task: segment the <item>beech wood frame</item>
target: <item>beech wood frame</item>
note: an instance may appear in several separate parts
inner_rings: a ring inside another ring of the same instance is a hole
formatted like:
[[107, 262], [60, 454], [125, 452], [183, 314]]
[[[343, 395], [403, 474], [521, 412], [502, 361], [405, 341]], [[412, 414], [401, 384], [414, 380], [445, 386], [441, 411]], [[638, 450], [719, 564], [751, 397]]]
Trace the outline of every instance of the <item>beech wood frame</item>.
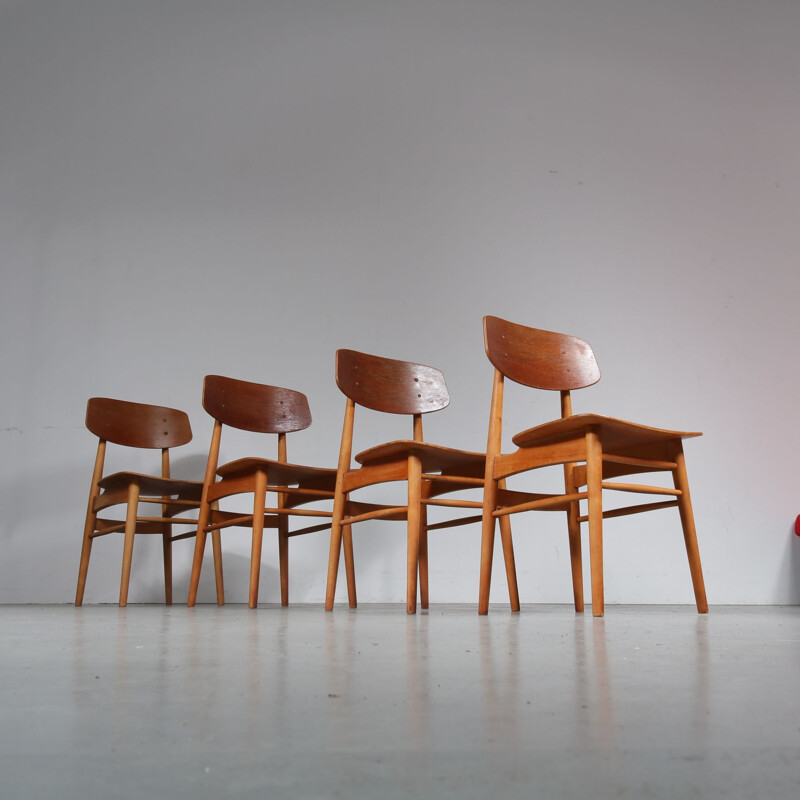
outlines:
[[[575, 337], [530, 328], [487, 315], [483, 320], [486, 354], [495, 367], [489, 426], [483, 511], [479, 614], [488, 614], [495, 521], [526, 510], [565, 511], [567, 518], [575, 611], [583, 611], [584, 603], [580, 524], [588, 522], [593, 616], [604, 616], [603, 553], [603, 519], [671, 507], [678, 507], [698, 613], [708, 613], [708, 609], [682, 441], [702, 434], [651, 428], [610, 417], [590, 414], [572, 415], [571, 390], [594, 384], [601, 376], [589, 343]], [[512, 440], [518, 449], [509, 453], [501, 453], [504, 378], [532, 387], [560, 392], [561, 418], [515, 434]], [[563, 464], [565, 492], [533, 496], [504, 490], [503, 481], [516, 474]], [[603, 491], [649, 494], [670, 499], [607, 510], [603, 510]], [[669, 471], [674, 489], [646, 484], [621, 483], [609, 480], [627, 475]], [[512, 610], [520, 609], [512, 543], [503, 541]], [[587, 514], [581, 514], [580, 502], [587, 503]]]
[[[289, 604], [289, 537], [330, 529], [331, 511], [298, 507], [321, 500], [333, 500], [336, 470], [289, 463], [287, 456], [287, 433], [303, 430], [312, 424], [306, 396], [294, 390], [211, 375], [204, 380], [203, 407], [215, 419], [203, 484], [188, 601], [190, 607], [196, 603], [207, 533], [212, 534], [215, 562], [221, 557], [220, 531], [230, 527], [249, 527], [252, 532], [248, 602], [249, 608], [256, 608], [258, 601], [263, 534], [264, 528], [276, 528], [278, 533], [281, 606]], [[225, 425], [255, 432], [277, 435], [277, 459], [244, 458], [219, 466], [222, 431]], [[253, 494], [253, 513], [238, 513], [219, 509], [219, 500], [241, 494]], [[290, 531], [288, 518], [292, 516], [316, 519], [325, 517], [326, 521]], [[224, 582], [221, 569], [215, 573], [217, 604], [224, 605]], [[267, 505], [267, 493], [275, 494], [275, 503]]]
[[[163, 556], [166, 605], [172, 604], [172, 542], [194, 537], [197, 519], [177, 516], [189, 511], [195, 511], [199, 508], [203, 483], [170, 478], [170, 449], [191, 442], [192, 435], [188, 416], [181, 410], [108, 398], [94, 397], [87, 402], [86, 427], [99, 438], [92, 478], [84, 529], [75, 604], [82, 606], [93, 542], [96, 538], [119, 532], [125, 534], [118, 606], [127, 606], [135, 534], [161, 535]], [[161, 450], [161, 472], [159, 476], [129, 472], [119, 472], [103, 477], [108, 442], [125, 447], [157, 449]], [[117, 505], [126, 505], [124, 520], [99, 517], [99, 513]], [[139, 513], [139, 505], [160, 505], [161, 515], [143, 515]], [[192, 530], [173, 536], [173, 525], [191, 526]], [[215, 569], [221, 573], [221, 560], [215, 560]]]
[[[418, 594], [423, 609], [429, 608], [428, 553], [428, 532], [480, 521], [481, 515], [458, 517], [428, 525], [427, 507], [434, 506], [482, 510], [482, 502], [458, 498], [445, 499], [441, 496], [466, 489], [484, 487], [485, 454], [433, 445], [424, 441], [422, 415], [445, 408], [449, 402], [444, 376], [434, 368], [412, 362], [390, 359], [350, 350], [338, 350], [336, 356], [336, 381], [346, 398], [334, 502], [325, 608], [330, 611], [334, 605], [340, 553], [344, 549], [348, 599], [351, 608], [357, 607], [353, 550], [352, 525], [369, 520], [406, 520], [407, 526], [406, 612], [415, 614]], [[389, 442], [358, 453], [354, 460], [361, 466], [353, 467], [353, 436], [356, 405], [387, 413], [409, 415], [412, 419], [412, 439]], [[406, 505], [383, 505], [352, 500], [351, 493], [363, 487], [403, 480], [408, 484]], [[510, 544], [510, 522], [505, 517], [501, 522], [502, 538]]]

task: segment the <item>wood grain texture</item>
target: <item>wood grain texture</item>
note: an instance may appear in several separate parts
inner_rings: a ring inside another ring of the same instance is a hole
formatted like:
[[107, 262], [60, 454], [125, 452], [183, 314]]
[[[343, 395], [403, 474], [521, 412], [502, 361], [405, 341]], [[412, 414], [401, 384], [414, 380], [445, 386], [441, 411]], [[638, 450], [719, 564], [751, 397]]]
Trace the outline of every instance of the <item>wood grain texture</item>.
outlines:
[[583, 388], [599, 381], [600, 371], [593, 352], [588, 342], [576, 337], [519, 325], [496, 317], [486, 316], [484, 320], [484, 338], [486, 354], [493, 365], [511, 380], [534, 388], [554, 390], [569, 390]]
[[229, 462], [217, 469], [217, 475], [226, 478], [239, 477], [253, 473], [258, 470], [263, 470], [268, 474], [270, 486], [281, 486], [312, 485], [322, 489], [326, 489], [332, 493], [335, 485], [336, 469], [314, 467], [255, 457], [248, 457]]
[[607, 416], [591, 414], [578, 414], [549, 422], [520, 432], [512, 437], [513, 443], [519, 447], [538, 445], [553, 444], [572, 437], [577, 433], [581, 433], [590, 427], [597, 428], [603, 439], [604, 450], [610, 452], [622, 452], [629, 449], [669, 440], [677, 440], [701, 436], [700, 432], [675, 431], [651, 427]]
[[456, 475], [481, 475], [484, 470], [486, 456], [482, 453], [467, 451], [411, 440], [397, 440], [373, 447], [359, 453], [355, 457], [355, 461], [363, 465], [367, 465], [407, 458], [412, 455], [420, 459], [424, 472], [445, 472]]
[[169, 497], [174, 496], [200, 501], [203, 483], [199, 481], [190, 481], [171, 478], [164, 478], [136, 472], [118, 472], [104, 477], [98, 482], [98, 486], [105, 492], [109, 493], [121, 488], [126, 488], [133, 482], [139, 483], [141, 495]]
[[208, 375], [204, 380], [203, 407], [213, 418], [228, 426], [253, 432], [278, 434], [302, 430], [311, 426], [312, 419], [306, 395], [294, 390], [214, 375]]
[[449, 398], [443, 374], [435, 368], [411, 362], [401, 361], [363, 353], [351, 350], [341, 349], [336, 352], [336, 382], [341, 391], [359, 405], [378, 411], [397, 414], [421, 414], [443, 409], [449, 404]]
[[86, 427], [99, 438], [117, 444], [131, 447], [159, 449], [170, 448], [188, 443], [193, 438], [188, 416], [182, 411], [171, 408], [100, 397], [94, 397], [87, 402]]

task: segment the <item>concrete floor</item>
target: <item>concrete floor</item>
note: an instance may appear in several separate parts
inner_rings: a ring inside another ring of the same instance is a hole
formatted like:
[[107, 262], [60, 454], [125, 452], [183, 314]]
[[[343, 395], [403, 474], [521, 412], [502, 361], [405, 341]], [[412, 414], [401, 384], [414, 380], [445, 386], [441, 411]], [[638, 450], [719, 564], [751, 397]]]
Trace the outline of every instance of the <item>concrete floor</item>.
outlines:
[[0, 791], [6, 800], [21, 798], [398, 798], [782, 798], [800, 798], [800, 607], [716, 607], [702, 618], [690, 607], [610, 607], [600, 621], [561, 606], [531, 606], [515, 616], [501, 606], [480, 619], [473, 606], [444, 605], [408, 618], [402, 606], [365, 605], [354, 612], [341, 606], [330, 614], [315, 606], [282, 608], [114, 606], [0, 606]]

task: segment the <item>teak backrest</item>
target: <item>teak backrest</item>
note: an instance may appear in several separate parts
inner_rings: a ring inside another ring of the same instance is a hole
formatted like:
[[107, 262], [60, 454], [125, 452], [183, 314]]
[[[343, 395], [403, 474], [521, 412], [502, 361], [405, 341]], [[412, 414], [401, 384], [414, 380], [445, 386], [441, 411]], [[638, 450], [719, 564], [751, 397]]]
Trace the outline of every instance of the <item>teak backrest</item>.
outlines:
[[191, 441], [192, 433], [188, 416], [182, 411], [175, 409], [106, 398], [94, 397], [87, 402], [86, 427], [102, 440], [125, 446], [143, 448], [164, 449], [182, 445]]
[[225, 425], [252, 432], [281, 434], [305, 429], [311, 425], [312, 420], [306, 396], [298, 391], [209, 374], [204, 380], [203, 407], [212, 417]]
[[341, 391], [356, 404], [378, 411], [397, 414], [417, 415], [443, 409], [449, 404], [449, 398], [443, 374], [437, 369], [424, 365], [381, 357], [341, 348], [336, 354], [336, 382]]
[[535, 388], [566, 392], [592, 385], [600, 380], [600, 371], [593, 352], [588, 342], [573, 336], [523, 326], [496, 317], [486, 316], [483, 321], [485, 350], [490, 361], [501, 373], [515, 382]]

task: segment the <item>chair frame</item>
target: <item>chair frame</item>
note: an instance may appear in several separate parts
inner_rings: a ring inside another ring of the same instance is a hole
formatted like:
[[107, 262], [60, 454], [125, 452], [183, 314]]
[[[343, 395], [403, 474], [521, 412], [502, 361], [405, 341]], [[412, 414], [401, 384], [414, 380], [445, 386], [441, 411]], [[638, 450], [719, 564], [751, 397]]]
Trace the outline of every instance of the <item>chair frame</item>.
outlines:
[[[108, 398], [94, 397], [87, 402], [86, 427], [99, 438], [91, 484], [84, 530], [75, 605], [82, 606], [93, 540], [118, 531], [124, 533], [124, 542], [119, 601], [121, 608], [127, 605], [135, 534], [161, 534], [162, 540], [166, 605], [172, 604], [172, 542], [195, 536], [195, 530], [173, 536], [172, 529], [175, 524], [196, 526], [197, 519], [181, 518], [175, 515], [199, 508], [202, 486], [201, 482], [172, 479], [170, 473], [170, 449], [188, 443], [192, 437], [188, 416], [181, 410]], [[103, 477], [108, 442], [125, 447], [161, 450], [161, 476], [129, 472], [119, 472]], [[101, 519], [97, 514], [106, 509], [123, 503], [126, 507], [125, 520]], [[161, 505], [161, 515], [139, 515], [139, 504]]]
[[[576, 337], [530, 328], [487, 315], [483, 320], [485, 349], [494, 369], [484, 494], [479, 614], [488, 613], [495, 521], [526, 510], [565, 511], [567, 516], [575, 611], [584, 611], [580, 524], [588, 521], [593, 616], [604, 616], [603, 551], [603, 519], [671, 507], [678, 507], [698, 613], [707, 613], [708, 609], [682, 441], [702, 434], [651, 428], [615, 418], [592, 414], [573, 415], [570, 391], [594, 384], [601, 378], [590, 344]], [[558, 391], [561, 399], [561, 418], [515, 434], [512, 440], [518, 450], [508, 453], [501, 453], [504, 378], [535, 388]], [[506, 491], [501, 481], [520, 473], [556, 465], [563, 465], [565, 489], [563, 493], [521, 496]], [[603, 491], [653, 495], [672, 498], [608, 510], [603, 510]], [[615, 482], [611, 479], [633, 474], [667, 472], [672, 476], [674, 488]], [[513, 607], [519, 605], [512, 546], [505, 546], [506, 564]], [[586, 501], [587, 513], [581, 515], [580, 502]]]
[[[298, 508], [304, 504], [333, 498], [336, 470], [288, 463], [286, 434], [310, 427], [311, 417], [306, 396], [298, 391], [209, 374], [204, 380], [203, 407], [215, 419], [200, 502], [196, 544], [189, 591], [188, 606], [195, 606], [207, 533], [214, 534], [215, 557], [221, 548], [220, 531], [229, 527], [250, 527], [252, 531], [251, 557], [248, 602], [250, 608], [257, 607], [259, 590], [263, 533], [264, 527], [278, 530], [281, 606], [287, 606], [289, 601], [288, 542], [290, 537], [330, 529], [330, 522], [289, 531], [289, 516], [331, 519], [332, 511]], [[219, 466], [222, 431], [225, 425], [247, 431], [277, 435], [277, 459], [244, 458]], [[245, 514], [219, 510], [219, 500], [241, 494], [253, 494], [253, 512]], [[224, 583], [221, 571], [216, 575], [217, 604], [224, 605]], [[268, 492], [276, 495], [276, 504], [267, 506], [266, 499]]]
[[[450, 403], [443, 374], [438, 370], [425, 365], [343, 349], [336, 353], [336, 382], [346, 399], [334, 504], [325, 609], [330, 611], [334, 605], [340, 553], [344, 549], [349, 606], [357, 607], [353, 553], [352, 524], [377, 519], [407, 521], [406, 612], [414, 615], [419, 591], [421, 608], [429, 608], [428, 553], [428, 532], [480, 521], [480, 515], [450, 519], [430, 525], [427, 521], [427, 506], [482, 509], [482, 502], [460, 499], [443, 499], [440, 495], [484, 486], [485, 454], [432, 445], [424, 441], [422, 415], [444, 409]], [[356, 405], [379, 411], [412, 416], [412, 439], [389, 442], [365, 450], [355, 456], [358, 467], [351, 466]], [[405, 506], [365, 503], [350, 499], [351, 491], [396, 480], [407, 482], [407, 502]], [[510, 533], [510, 528], [504, 524], [501, 529]]]

